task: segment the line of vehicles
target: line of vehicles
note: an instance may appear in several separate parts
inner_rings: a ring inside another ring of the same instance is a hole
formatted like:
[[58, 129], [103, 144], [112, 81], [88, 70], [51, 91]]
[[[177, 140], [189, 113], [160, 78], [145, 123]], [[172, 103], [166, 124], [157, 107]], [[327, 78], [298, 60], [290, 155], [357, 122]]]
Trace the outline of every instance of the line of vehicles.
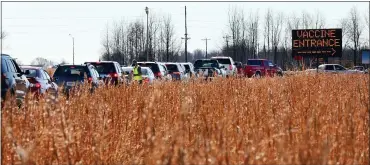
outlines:
[[[1, 89], [2, 107], [4, 101], [8, 97], [7, 93], [15, 97], [16, 101], [20, 105], [25, 98], [27, 93], [31, 92], [36, 99], [43, 97], [46, 93], [58, 96], [61, 91], [68, 99], [71, 94], [77, 93], [82, 86], [81, 84], [87, 83], [91, 94], [97, 88], [107, 85], [120, 85], [124, 84], [129, 85], [133, 82], [132, 74], [133, 66], [123, 66], [114, 61], [101, 61], [85, 62], [84, 64], [76, 65], [66, 64], [62, 65], [58, 65], [53, 75], [49, 75], [42, 67], [28, 66], [18, 66], [15, 60], [8, 55], [2, 53], [1, 58]], [[245, 65], [240, 62], [234, 62], [231, 57], [218, 56], [207, 59], [198, 59], [193, 64], [189, 62], [184, 63], [168, 62], [142, 61], [138, 63], [142, 69], [143, 80], [144, 84], [151, 84], [157, 81], [186, 81], [192, 78], [202, 78], [210, 81], [217, 77], [224, 78], [237, 76], [238, 77], [246, 77], [283, 76], [283, 70], [279, 67], [268, 60], [264, 59], [249, 59]], [[346, 70], [335, 64], [326, 64], [318, 67], [324, 70], [329, 70], [331, 66], [336, 70]]]
[[339, 73], [346, 74], [360, 74], [364, 73], [366, 74], [368, 73], [368, 69], [366, 69], [362, 66], [354, 66], [353, 69], [348, 69], [343, 66], [339, 64], [322, 64], [317, 67], [319, 68], [313, 69], [307, 69], [306, 72], [309, 73], [313, 73], [317, 72], [322, 73], [341, 74]]

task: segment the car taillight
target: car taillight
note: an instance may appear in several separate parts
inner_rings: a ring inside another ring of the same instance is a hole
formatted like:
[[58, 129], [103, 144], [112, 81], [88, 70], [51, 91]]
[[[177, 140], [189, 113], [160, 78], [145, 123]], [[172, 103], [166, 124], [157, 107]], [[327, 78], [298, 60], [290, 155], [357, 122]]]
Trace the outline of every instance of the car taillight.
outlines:
[[146, 78], [145, 77], [144, 82], [149, 82], [149, 80], [150, 79]]
[[89, 77], [88, 80], [89, 84], [92, 80], [92, 77]]
[[156, 75], [158, 77], [162, 76], [161, 73], [162, 72], [157, 72]]
[[118, 77], [118, 74], [116, 73], [110, 73], [110, 76], [116, 78]]
[[229, 65], [229, 70], [232, 70], [232, 65]]
[[36, 83], [35, 86], [36, 88], [40, 88], [41, 87], [40, 83]]

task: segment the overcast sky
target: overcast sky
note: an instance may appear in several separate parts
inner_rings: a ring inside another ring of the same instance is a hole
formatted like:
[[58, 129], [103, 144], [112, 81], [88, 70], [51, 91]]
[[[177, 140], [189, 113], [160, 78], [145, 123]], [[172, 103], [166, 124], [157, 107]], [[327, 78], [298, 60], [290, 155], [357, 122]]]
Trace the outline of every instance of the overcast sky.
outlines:
[[[262, 18], [267, 8], [271, 8], [274, 12], [283, 11], [285, 15], [299, 14], [304, 10], [311, 13], [319, 10], [324, 16], [326, 20], [326, 28], [336, 28], [340, 19], [347, 17], [351, 7], [356, 6], [363, 22], [365, 15], [369, 7], [369, 2], [160, 2], [72, 2], [2, 2], [1, 18], [2, 22], [2, 30], [7, 32], [8, 36], [3, 42], [3, 47], [2, 52], [10, 55], [21, 60], [25, 64], [29, 64], [35, 57], [42, 57], [59, 62], [63, 58], [69, 62], [72, 62], [72, 40], [69, 34], [72, 34], [75, 38], [75, 63], [81, 63], [88, 61], [98, 60], [102, 52], [102, 48], [101, 43], [107, 23], [111, 24], [114, 21], [118, 21], [122, 19], [128, 22], [138, 19], [142, 19], [146, 23], [145, 5], [149, 7], [149, 14], [155, 13], [157, 15], [171, 14], [175, 27], [176, 37], [181, 38], [184, 33], [184, 6], [187, 5], [188, 32], [190, 39], [188, 42], [188, 50], [192, 52], [196, 48], [205, 49], [205, 42], [200, 39], [207, 37], [211, 39], [208, 43], [208, 50], [220, 49], [225, 40], [221, 37], [227, 32], [228, 12], [229, 8], [235, 5], [244, 9], [245, 13], [251, 10], [255, 11], [259, 10], [260, 18]], [[368, 30], [364, 29], [364, 37], [368, 38]], [[263, 28], [261, 19], [260, 25], [261, 33]], [[184, 42], [181, 49], [184, 50]]]

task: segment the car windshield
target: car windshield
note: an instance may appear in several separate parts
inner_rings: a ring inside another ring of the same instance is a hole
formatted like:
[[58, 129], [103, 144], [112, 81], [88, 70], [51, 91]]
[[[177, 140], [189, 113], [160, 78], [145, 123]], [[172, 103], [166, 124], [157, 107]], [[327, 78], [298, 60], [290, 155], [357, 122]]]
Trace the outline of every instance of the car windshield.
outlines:
[[190, 71], [190, 66], [186, 64], [184, 66], [187, 71]]
[[248, 60], [247, 65], [261, 65], [262, 63], [262, 61], [260, 60]]
[[84, 77], [86, 73], [87, 74], [88, 77], [90, 75], [87, 73], [86, 72], [86, 67], [84, 66], [59, 66], [56, 70], [54, 74], [54, 78], [56, 76], [75, 76]]
[[336, 67], [336, 70], [347, 70], [342, 66], [338, 65], [334, 66]]
[[148, 75], [148, 68], [142, 68], [142, 69], [141, 72], [142, 70], [142, 75]]
[[114, 73], [116, 72], [115, 68], [114, 63], [90, 63], [95, 66], [96, 69], [99, 74], [105, 74]]
[[363, 67], [354, 67], [354, 69], [362, 71], [363, 69]]
[[217, 61], [221, 64], [231, 65], [231, 63], [230, 59], [217, 59]]
[[37, 77], [37, 70], [35, 69], [24, 69], [21, 71], [26, 72], [28, 70], [29, 72], [30, 73], [25, 76], [28, 78]]
[[196, 68], [203, 67], [218, 67], [217, 63], [218, 64], [216, 60], [199, 60], [195, 62], [194, 67], [198, 67]]
[[158, 64], [154, 63], [139, 63], [138, 62], [139, 66], [144, 67], [148, 67], [154, 72], [160, 72], [159, 69]]
[[178, 68], [176, 64], [166, 64], [166, 66], [169, 72], [179, 72]]
[[273, 67], [274, 66], [272, 62], [270, 60], [268, 63], [270, 67]]

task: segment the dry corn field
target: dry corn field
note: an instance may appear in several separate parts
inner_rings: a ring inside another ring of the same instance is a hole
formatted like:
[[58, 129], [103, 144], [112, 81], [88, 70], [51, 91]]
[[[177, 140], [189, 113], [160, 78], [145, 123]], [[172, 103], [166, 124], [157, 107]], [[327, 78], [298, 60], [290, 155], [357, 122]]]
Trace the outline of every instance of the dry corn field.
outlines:
[[244, 79], [221, 79], [211, 82], [168, 82], [155, 84], [151, 86], [109, 87], [101, 88], [91, 95], [87, 92], [82, 93], [67, 103], [62, 95], [57, 101], [48, 98], [37, 102], [29, 100], [20, 110], [10, 102], [6, 102], [6, 106], [2, 111], [2, 153], [2, 164], [162, 164], [170, 165], [177, 164], [224, 164], [228, 165], [243, 164], [369, 164], [369, 80], [367, 75], [297, 75], [280, 78]]

